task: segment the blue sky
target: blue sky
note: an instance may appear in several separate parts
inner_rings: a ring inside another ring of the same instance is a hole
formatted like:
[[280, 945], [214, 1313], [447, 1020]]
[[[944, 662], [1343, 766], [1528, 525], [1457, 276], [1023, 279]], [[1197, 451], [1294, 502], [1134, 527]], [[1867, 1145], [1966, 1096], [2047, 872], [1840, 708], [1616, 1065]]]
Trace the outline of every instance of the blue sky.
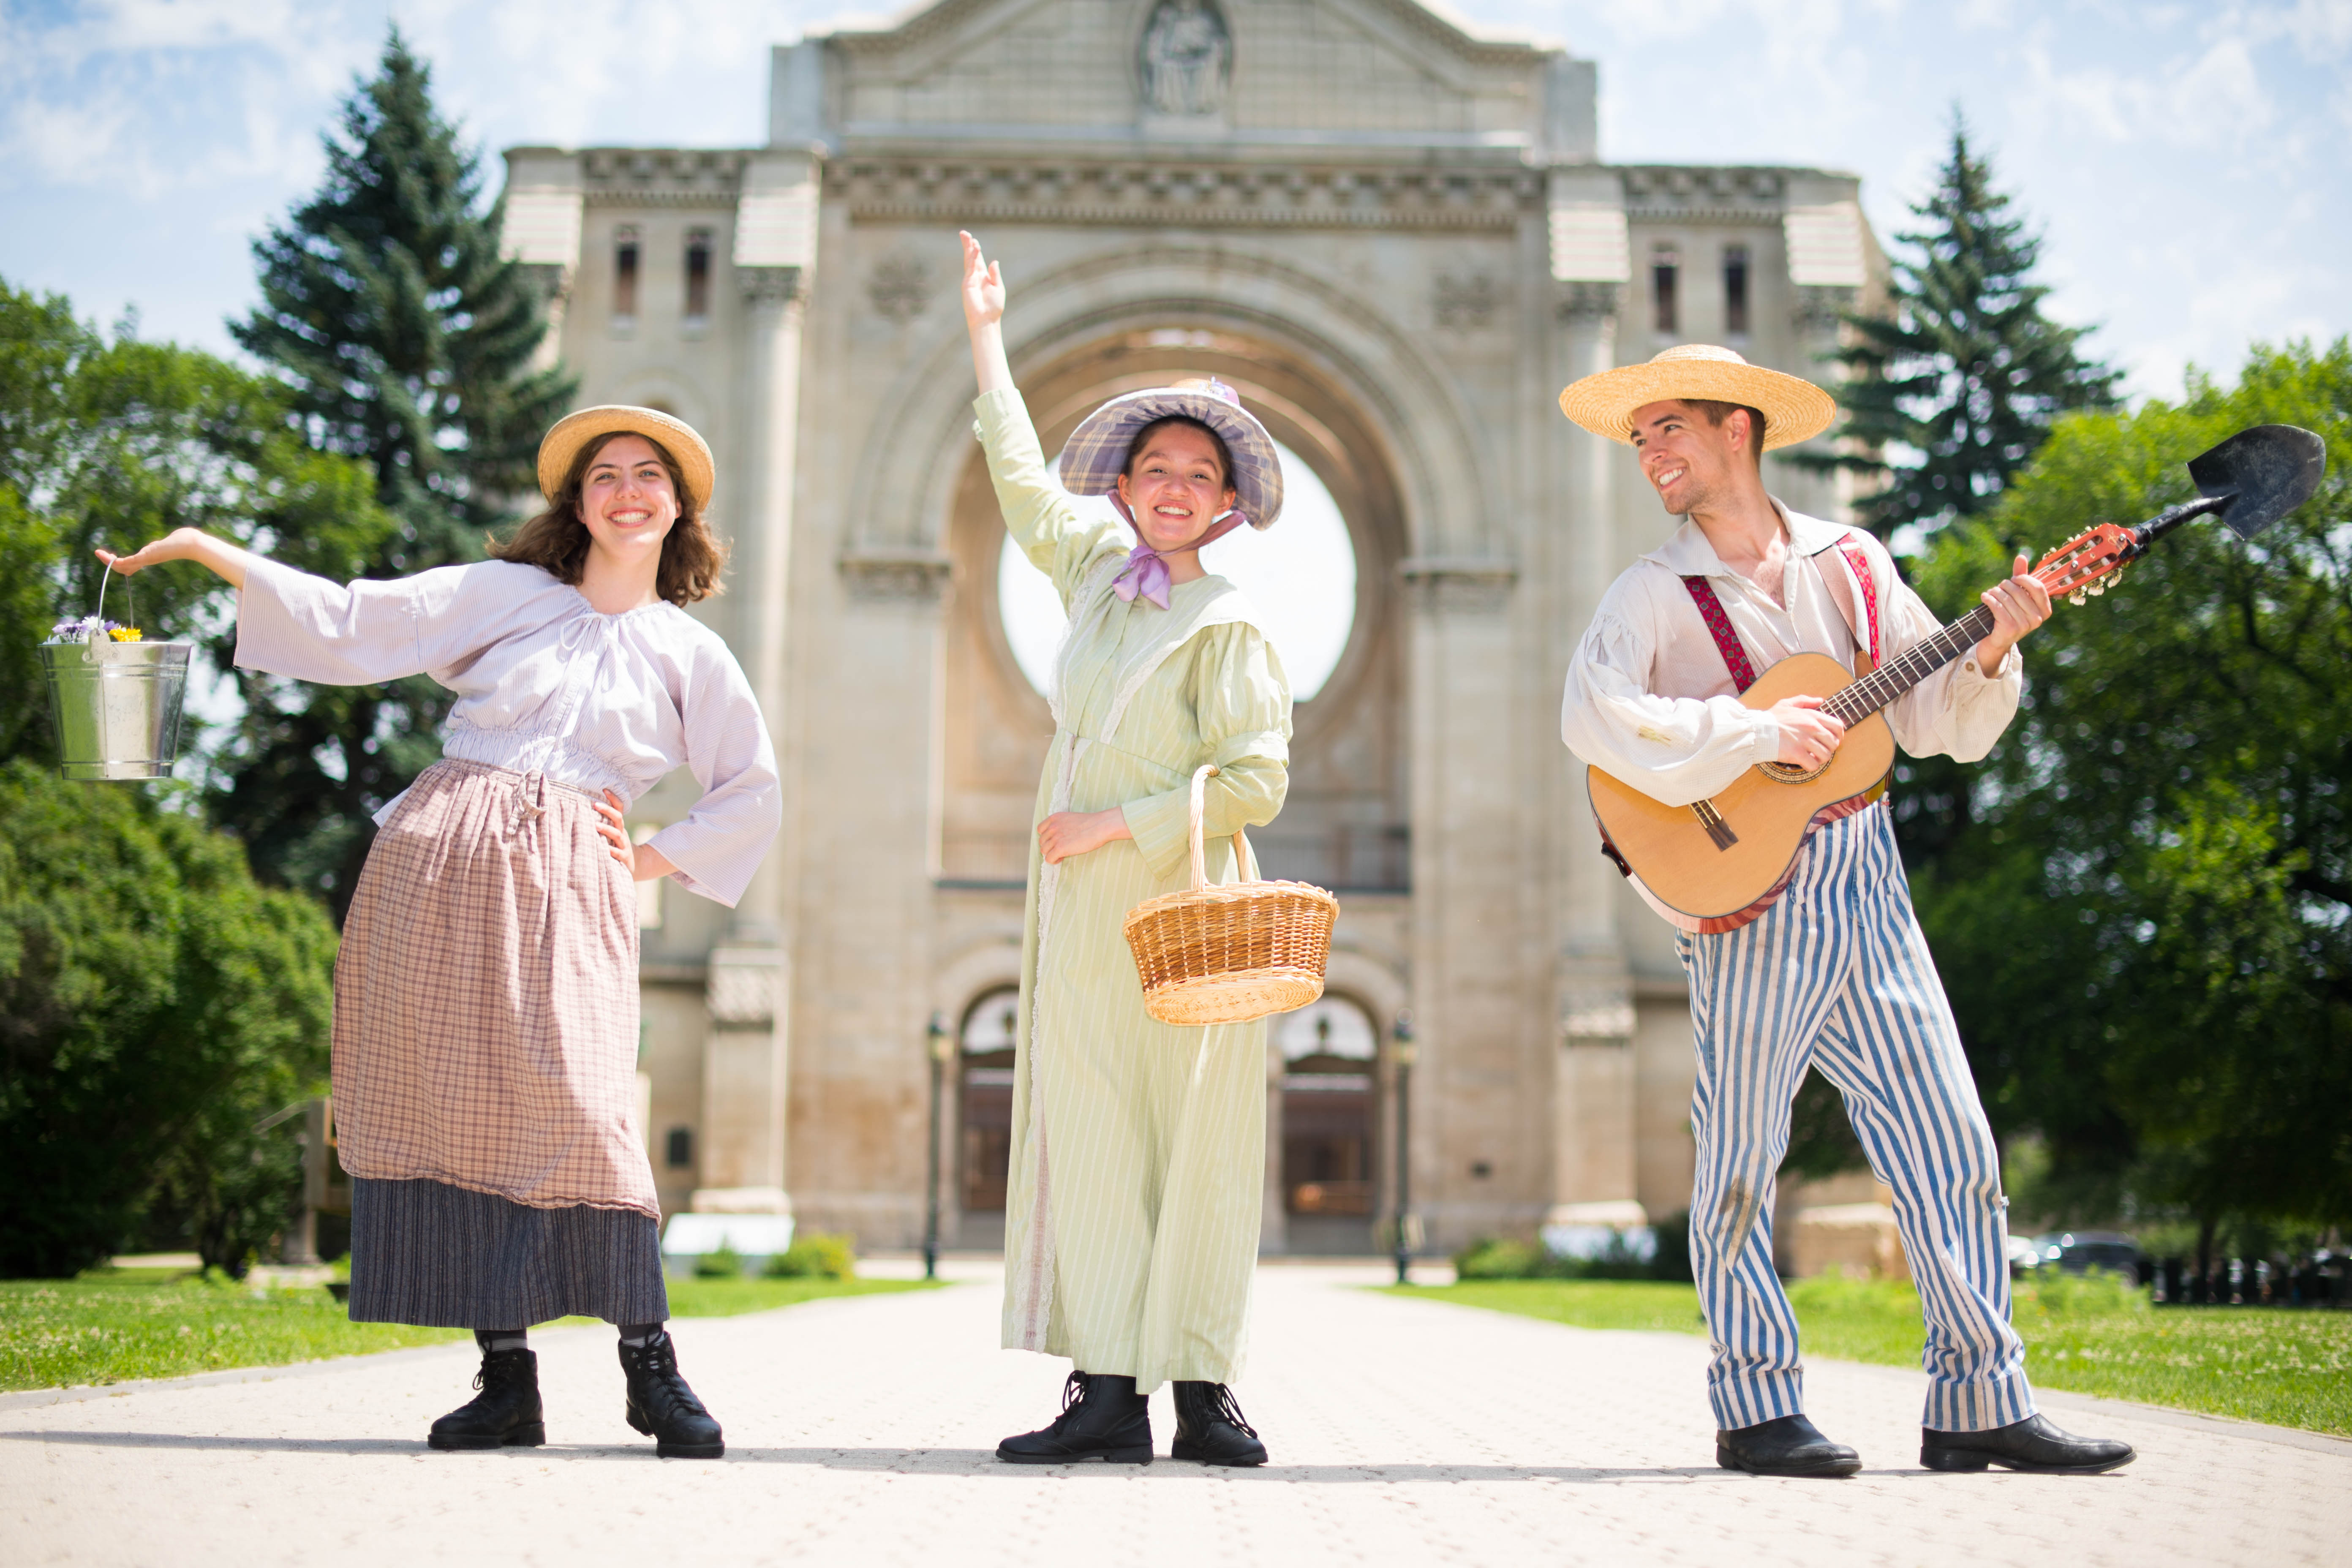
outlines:
[[[2188, 363], [2232, 371], [2252, 341], [2341, 334], [2352, 322], [2352, 0], [2259, 0], [2197, 5], [2090, 0], [1676, 0], [1671, 5], [1580, 0], [1460, 0], [1455, 11], [1478, 26], [1549, 37], [1601, 64], [1603, 156], [1618, 161], [1779, 162], [1853, 169], [1883, 238], [1902, 226], [1942, 153], [1950, 105], [1963, 105], [2010, 187], [2045, 232], [2053, 314], [2100, 327], [2093, 347], [2126, 368], [2134, 395], [2177, 395]], [[753, 143], [764, 133], [765, 46], [848, 13], [825, 0], [408, 0], [391, 5], [357, 0], [0, 0], [0, 274], [14, 284], [68, 293], [83, 313], [107, 322], [135, 303], [147, 335], [227, 349], [222, 322], [253, 300], [248, 239], [309, 190], [320, 169], [318, 133], [395, 17], [435, 66], [443, 103], [488, 151], [523, 142]]]

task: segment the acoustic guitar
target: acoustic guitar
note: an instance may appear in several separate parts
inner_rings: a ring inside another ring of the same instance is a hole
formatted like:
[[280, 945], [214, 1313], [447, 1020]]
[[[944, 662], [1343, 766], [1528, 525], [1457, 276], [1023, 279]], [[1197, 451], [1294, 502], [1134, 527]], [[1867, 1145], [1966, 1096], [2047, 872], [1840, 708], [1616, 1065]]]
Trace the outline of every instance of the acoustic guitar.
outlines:
[[[1982, 605], [1860, 679], [1826, 654], [1800, 653], [1769, 666], [1737, 700], [1759, 710], [1791, 695], [1815, 695], [1847, 728], [1827, 763], [1811, 771], [1774, 762], [1754, 765], [1716, 795], [1687, 805], [1668, 805], [1596, 767], [1587, 768], [1588, 792], [1609, 856], [1666, 918], [1685, 931], [1733, 930], [1761, 915], [1786, 887], [1805, 841], [1819, 826], [1860, 808], [1891, 773], [1896, 746], [1881, 710], [1992, 633], [1991, 610]], [[2308, 499], [2325, 472], [2325, 447], [2318, 436], [2291, 426], [2263, 426], [2241, 432], [2188, 464], [2200, 496], [2130, 529], [2103, 522], [2044, 555], [2032, 573], [2053, 595], [2079, 605], [2106, 589], [2163, 534], [2200, 515], [2216, 514], [2242, 538], [2251, 538]]]

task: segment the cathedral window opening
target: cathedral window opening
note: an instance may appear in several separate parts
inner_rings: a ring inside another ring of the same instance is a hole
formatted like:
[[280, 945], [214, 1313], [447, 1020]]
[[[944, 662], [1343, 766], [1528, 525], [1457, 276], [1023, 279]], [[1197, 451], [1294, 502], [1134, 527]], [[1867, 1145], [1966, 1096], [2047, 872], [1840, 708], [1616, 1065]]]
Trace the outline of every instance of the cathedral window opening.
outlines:
[[685, 286], [684, 316], [688, 325], [702, 325], [708, 322], [709, 312], [712, 247], [712, 232], [706, 227], [688, 230], [685, 246]]
[[691, 1127], [677, 1126], [667, 1130], [665, 1141], [665, 1163], [667, 1168], [677, 1170], [689, 1168], [693, 1163], [693, 1134]]
[[615, 229], [614, 249], [614, 285], [612, 315], [614, 325], [632, 325], [637, 314], [640, 250], [639, 230], [634, 226], [623, 226]]
[[[1257, 606], [1298, 702], [1317, 696], [1339, 664], [1353, 629], [1357, 593], [1357, 563], [1352, 536], [1338, 505], [1313, 469], [1288, 448], [1279, 447], [1286, 493], [1279, 525], [1268, 531], [1240, 530], [1207, 548], [1202, 558], [1204, 568], [1234, 583]], [[1051, 689], [1052, 668], [1066, 622], [1051, 581], [1027, 563], [1008, 534], [1003, 541], [997, 574], [1001, 622], [1015, 662], [1032, 687], [1043, 695]], [[1118, 515], [1107, 499], [1085, 498], [1076, 502], [1083, 512], [1116, 521]]]
[[1749, 258], [1745, 245], [1728, 245], [1723, 250], [1724, 310], [1725, 331], [1730, 335], [1744, 335], [1749, 331], [1748, 280]]
[[1679, 332], [1677, 289], [1679, 265], [1678, 249], [1671, 244], [1660, 244], [1654, 247], [1651, 269], [1654, 331], [1660, 334], [1672, 335]]
[[967, 1011], [959, 1037], [961, 1066], [957, 1180], [962, 1213], [1002, 1213], [1006, 1205], [1012, 1131], [1012, 1109], [1019, 998], [1018, 989], [1007, 987], [983, 995]]

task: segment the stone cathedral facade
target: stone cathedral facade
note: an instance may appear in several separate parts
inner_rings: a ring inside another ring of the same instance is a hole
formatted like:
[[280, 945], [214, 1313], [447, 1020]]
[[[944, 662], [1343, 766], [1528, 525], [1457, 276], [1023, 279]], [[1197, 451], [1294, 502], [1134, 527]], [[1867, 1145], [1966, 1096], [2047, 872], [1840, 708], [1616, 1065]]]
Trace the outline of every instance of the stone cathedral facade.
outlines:
[[[1411, 1203], [1432, 1248], [1549, 1225], [1634, 1226], [1687, 1205], [1692, 1040], [1671, 937], [1603, 861], [1557, 715], [1567, 658], [1607, 582], [1672, 529], [1627, 454], [1570, 426], [1553, 401], [1567, 381], [1685, 340], [1729, 343], [1755, 361], [1816, 376], [1841, 310], [1874, 291], [1885, 268], [1848, 175], [1795, 167], [1612, 165], [1596, 142], [1595, 66], [1554, 48], [1478, 36], [1411, 0], [942, 0], [883, 30], [827, 32], [774, 50], [767, 144], [738, 149], [520, 147], [508, 153], [508, 242], [557, 301], [551, 348], [581, 379], [579, 402], [657, 405], [704, 431], [720, 462], [714, 519], [734, 550], [729, 592], [698, 609], [730, 640], [761, 695], [784, 769], [786, 826], [751, 892], [733, 912], [666, 887], [645, 896], [643, 989], [650, 1152], [666, 1209], [785, 1214], [888, 1247], [922, 1235], [934, 1044], [947, 1062], [939, 1153], [949, 1245], [998, 1239], [1029, 805], [1051, 721], [1010, 653], [996, 592], [1002, 530], [972, 432], [955, 230], [972, 228], [1011, 280], [1013, 363], [1049, 452], [1099, 400], [1186, 374], [1223, 377], [1330, 491], [1356, 557], [1353, 627], [1328, 680], [1298, 710], [1288, 806], [1259, 843], [1267, 871], [1333, 887], [1343, 903], [1326, 1001], [1271, 1031], [1266, 1251], [1370, 1251], [1396, 1202], [1400, 1017], [1409, 1016]], [[1839, 513], [1829, 482], [1768, 458], [1772, 489], [1802, 510]], [[682, 816], [695, 791], [681, 775], [640, 804], [646, 826]]]

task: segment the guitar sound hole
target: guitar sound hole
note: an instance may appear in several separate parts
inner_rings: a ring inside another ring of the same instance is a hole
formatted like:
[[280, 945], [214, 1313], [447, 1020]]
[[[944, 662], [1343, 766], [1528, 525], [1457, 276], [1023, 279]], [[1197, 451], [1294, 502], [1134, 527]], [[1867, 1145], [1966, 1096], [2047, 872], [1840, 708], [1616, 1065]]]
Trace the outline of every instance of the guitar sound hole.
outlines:
[[1827, 761], [1820, 767], [1809, 771], [1776, 762], [1759, 764], [1761, 771], [1776, 782], [1793, 784], [1806, 782], [1818, 777], [1831, 765]]

